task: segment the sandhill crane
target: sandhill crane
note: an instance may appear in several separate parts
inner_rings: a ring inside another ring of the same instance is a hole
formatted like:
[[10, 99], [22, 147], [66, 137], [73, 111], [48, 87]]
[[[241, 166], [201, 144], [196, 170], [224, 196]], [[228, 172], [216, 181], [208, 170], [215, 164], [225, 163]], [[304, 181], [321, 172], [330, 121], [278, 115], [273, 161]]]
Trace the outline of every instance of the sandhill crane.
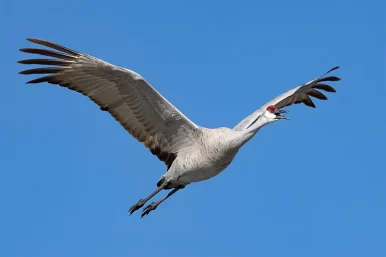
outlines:
[[78, 92], [88, 97], [99, 106], [102, 111], [108, 112], [136, 139], [143, 144], [167, 166], [167, 171], [158, 181], [156, 190], [147, 197], [140, 200], [129, 209], [130, 214], [141, 208], [154, 196], [162, 190], [172, 190], [158, 201], [150, 204], [143, 208], [141, 217], [147, 215], [164, 201], [179, 190], [192, 183], [209, 179], [219, 174], [231, 163], [240, 148], [247, 142], [264, 126], [286, 118], [282, 114], [287, 112], [283, 107], [294, 104], [303, 103], [308, 106], [315, 107], [310, 96], [323, 100], [328, 98], [315, 89], [324, 90], [328, 92], [336, 92], [334, 88], [321, 82], [341, 80], [334, 76], [325, 77], [328, 73], [340, 67], [335, 67], [316, 79], [294, 88], [270, 101], [237, 124], [233, 129], [223, 127], [214, 129], [206, 128], [197, 125], [190, 120], [159, 93], [142, 77], [134, 71], [113, 65], [95, 57], [78, 52], [46, 40], [27, 38], [32, 42], [52, 49], [30, 48], [19, 49], [23, 52], [57, 58], [55, 59], [27, 59], [18, 62], [23, 64], [54, 65], [49, 67], [37, 68], [22, 71], [20, 74], [51, 74], [31, 80], [26, 83], [37, 83], [46, 82], [59, 85]]

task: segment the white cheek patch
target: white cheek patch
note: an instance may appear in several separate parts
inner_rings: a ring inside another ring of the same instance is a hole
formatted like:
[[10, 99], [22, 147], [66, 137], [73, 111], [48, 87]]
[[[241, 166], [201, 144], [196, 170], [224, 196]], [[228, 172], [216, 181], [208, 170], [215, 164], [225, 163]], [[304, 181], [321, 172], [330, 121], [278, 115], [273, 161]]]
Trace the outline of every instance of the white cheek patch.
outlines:
[[275, 119], [276, 117], [276, 115], [268, 111], [266, 111], [264, 116], [268, 119]]

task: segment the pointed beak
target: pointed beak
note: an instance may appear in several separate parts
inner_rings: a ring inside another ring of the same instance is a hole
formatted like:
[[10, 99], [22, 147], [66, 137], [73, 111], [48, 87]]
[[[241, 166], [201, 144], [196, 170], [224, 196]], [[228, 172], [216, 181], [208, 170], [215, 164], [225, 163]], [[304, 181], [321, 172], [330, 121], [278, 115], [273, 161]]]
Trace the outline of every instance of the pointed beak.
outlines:
[[288, 120], [290, 119], [286, 117], [281, 115], [283, 113], [287, 113], [290, 111], [286, 110], [278, 110], [274, 113], [276, 114], [276, 119], [284, 119]]

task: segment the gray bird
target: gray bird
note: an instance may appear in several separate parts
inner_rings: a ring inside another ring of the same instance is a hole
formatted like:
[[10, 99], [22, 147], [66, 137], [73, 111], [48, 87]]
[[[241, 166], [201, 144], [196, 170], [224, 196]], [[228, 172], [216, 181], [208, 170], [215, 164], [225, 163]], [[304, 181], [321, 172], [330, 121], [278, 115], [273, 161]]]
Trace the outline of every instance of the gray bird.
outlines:
[[308, 106], [315, 107], [310, 96], [323, 100], [327, 100], [326, 96], [321, 93], [317, 89], [329, 92], [336, 92], [334, 88], [322, 82], [341, 80], [336, 76], [325, 76], [330, 72], [340, 67], [335, 67], [319, 77], [280, 95], [264, 105], [239, 123], [233, 129], [224, 127], [212, 129], [199, 126], [190, 120], [158, 92], [142, 77], [137, 73], [131, 70], [113, 65], [95, 57], [82, 53], [73, 50], [45, 40], [28, 38], [31, 42], [48, 47], [50, 49], [28, 48], [19, 49], [23, 52], [56, 58], [54, 59], [27, 59], [18, 62], [24, 64], [51, 65], [48, 67], [36, 68], [23, 71], [19, 74], [50, 74], [32, 80], [26, 83], [37, 83], [46, 82], [59, 85], [78, 92], [88, 97], [99, 106], [102, 111], [108, 112], [135, 138], [142, 143], [167, 166], [167, 171], [159, 180], [155, 191], [129, 208], [130, 214], [144, 206], [146, 202], [162, 190], [171, 190], [163, 198], [144, 207], [141, 217], [147, 215], [170, 196], [192, 183], [209, 179], [219, 174], [231, 163], [240, 148], [247, 142], [264, 126], [286, 118], [283, 114], [287, 112], [283, 107], [294, 104], [303, 103]]

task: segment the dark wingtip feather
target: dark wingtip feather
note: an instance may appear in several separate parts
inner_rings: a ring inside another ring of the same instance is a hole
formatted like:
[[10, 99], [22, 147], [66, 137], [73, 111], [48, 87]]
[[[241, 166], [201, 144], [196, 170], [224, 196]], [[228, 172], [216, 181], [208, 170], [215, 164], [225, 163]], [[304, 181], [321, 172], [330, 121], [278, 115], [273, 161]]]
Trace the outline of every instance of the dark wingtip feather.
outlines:
[[335, 93], [337, 91], [334, 88], [328, 85], [324, 84], [317, 84], [313, 86], [313, 88], [318, 89], [319, 89], [329, 92]]
[[35, 38], [26, 38], [27, 41], [34, 42]]
[[74, 62], [57, 59], [24, 59], [26, 60], [22, 60], [18, 61], [18, 63], [23, 64], [33, 64], [48, 65], [65, 66], [69, 66]]
[[332, 69], [330, 69], [328, 73], [338, 69], [341, 67], [338, 66], [333, 67]]
[[66, 68], [56, 67], [51, 67], [49, 68], [38, 68], [26, 70], [19, 72], [19, 74], [40, 74], [53, 73], [57, 73], [62, 71]]
[[34, 84], [43, 82], [54, 83], [55, 83], [56, 79], [55, 81], [56, 74], [52, 75], [50, 75], [42, 77], [41, 77], [31, 80], [27, 82], [25, 83], [27, 84]]
[[29, 49], [32, 49], [30, 48], [20, 48], [19, 51], [27, 53], [29, 53]]
[[325, 95], [318, 91], [313, 89], [312, 89], [308, 92], [308, 96], [309, 95], [318, 99], [323, 100], [328, 100], [328, 99]]
[[64, 52], [71, 55], [76, 55], [74, 56], [80, 55], [80, 53], [76, 51], [58, 44], [46, 40], [34, 38], [27, 38], [28, 41], [38, 44], [55, 49], [59, 51]]
[[40, 41], [44, 41], [44, 40], [36, 38], [33, 38], [27, 37], [26, 40], [34, 43], [39, 43]]
[[36, 54], [53, 57], [71, 61], [77, 59], [74, 56], [63, 53], [50, 50], [46, 49], [30, 48], [22, 48], [18, 50], [26, 53]]
[[329, 77], [324, 77], [317, 80], [317, 82], [330, 81], [338, 81], [342, 80], [338, 77], [334, 76], [327, 76]]
[[334, 67], [328, 71], [318, 78], [312, 81], [315, 83], [325, 81], [338, 81], [341, 79], [335, 76], [333, 76], [323, 77], [325, 76], [329, 73], [335, 70], [339, 69], [339, 66], [336, 66]]
[[316, 108], [315, 107], [315, 105], [311, 99], [307, 94], [306, 96], [305, 94], [304, 99], [302, 102], [306, 105], [310, 107]]

